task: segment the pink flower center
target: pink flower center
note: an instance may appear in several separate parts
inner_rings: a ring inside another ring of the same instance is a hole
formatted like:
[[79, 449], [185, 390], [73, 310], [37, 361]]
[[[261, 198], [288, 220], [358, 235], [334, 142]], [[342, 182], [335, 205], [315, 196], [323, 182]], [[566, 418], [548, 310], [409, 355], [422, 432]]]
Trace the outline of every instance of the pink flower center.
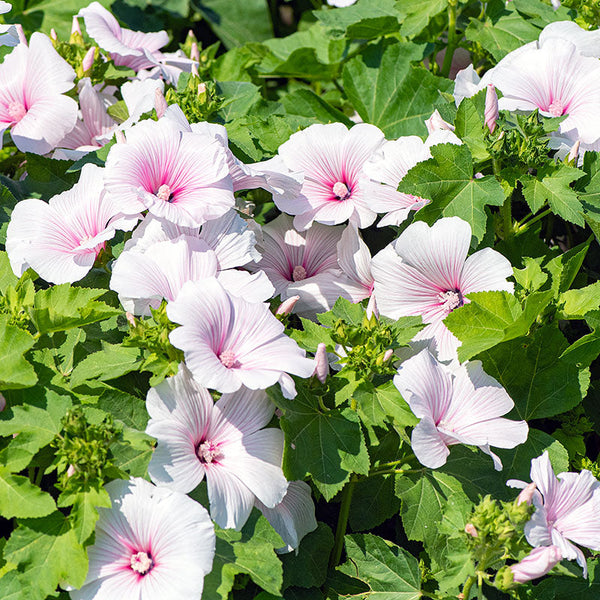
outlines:
[[172, 199], [172, 195], [171, 188], [166, 184], [162, 184], [158, 189], [156, 193], [156, 196], [160, 199], [167, 202], [171, 202], [173, 198]]
[[13, 123], [17, 123], [26, 115], [27, 111], [26, 107], [22, 103], [17, 101], [14, 101], [9, 104], [8, 109], [8, 114]]
[[221, 352], [218, 357], [221, 363], [227, 368], [232, 368], [237, 366], [238, 362], [235, 355], [233, 351], [229, 350], [224, 350], [226, 351]]
[[555, 117], [561, 116], [565, 113], [565, 108], [561, 102], [557, 100], [555, 100], [549, 105], [548, 110], [548, 112]]
[[212, 442], [208, 441], [204, 441], [198, 445], [196, 450], [196, 454], [201, 463], [205, 464], [209, 464], [222, 458], [224, 456], [217, 445]]
[[292, 278], [294, 282], [299, 281], [306, 279], [307, 275], [306, 269], [302, 266], [298, 265], [294, 267], [292, 274]]
[[345, 200], [350, 196], [350, 192], [346, 184], [340, 181], [339, 181], [334, 184], [333, 189], [333, 193], [337, 200], [341, 201]]
[[145, 575], [154, 567], [154, 562], [150, 555], [144, 551], [140, 551], [132, 555], [130, 559], [130, 563], [131, 569], [141, 575]]
[[452, 312], [456, 308], [461, 306], [465, 303], [462, 294], [457, 290], [450, 290], [445, 292], [440, 292], [438, 295], [439, 300], [447, 313]]

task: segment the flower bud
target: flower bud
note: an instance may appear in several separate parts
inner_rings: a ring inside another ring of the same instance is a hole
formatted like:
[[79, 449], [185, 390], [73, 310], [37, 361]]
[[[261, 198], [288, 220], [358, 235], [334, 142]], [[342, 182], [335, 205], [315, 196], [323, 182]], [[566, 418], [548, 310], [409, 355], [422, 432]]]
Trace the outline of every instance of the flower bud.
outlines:
[[394, 355], [394, 352], [391, 348], [387, 350], [386, 351], [383, 357], [383, 361], [384, 363], [391, 359]]
[[567, 159], [567, 163], [576, 164], [579, 153], [580, 147], [580, 140], [577, 140], [572, 147], [568, 155]]
[[429, 133], [433, 133], [434, 131], [445, 130], [454, 131], [455, 127], [449, 123], [444, 120], [441, 116], [437, 108], [433, 113], [429, 119], [425, 120], [425, 124]]
[[533, 496], [535, 492], [536, 488], [536, 484], [532, 482], [523, 489], [518, 496], [516, 501], [518, 505], [525, 502], [529, 505], [531, 504]]
[[478, 537], [478, 533], [476, 527], [471, 523], [467, 523], [464, 529], [465, 533], [466, 533], [474, 538]]
[[196, 42], [193, 42], [191, 46], [190, 55], [190, 59], [199, 62], [200, 58], [200, 55], [198, 46]]
[[561, 550], [556, 546], [552, 545], [535, 548], [520, 562], [510, 566], [513, 576], [513, 581], [517, 583], [523, 583], [541, 577], [546, 574], [560, 562], [562, 558]]
[[92, 68], [94, 61], [95, 52], [96, 48], [92, 46], [87, 52], [82, 61], [82, 69], [83, 73], [89, 72]]
[[275, 313], [277, 315], [281, 315], [281, 316], [290, 314], [297, 302], [298, 302], [301, 296], [297, 295], [289, 298], [283, 301], [277, 309]]
[[155, 102], [154, 100], [155, 109], [158, 119], [162, 118], [166, 111], [168, 107], [166, 100], [161, 89], [157, 87], [155, 90]]
[[195, 63], [192, 63], [191, 68], [191, 73], [192, 77], [199, 77], [198, 69]]
[[77, 16], [73, 16], [72, 20], [72, 24], [71, 35], [77, 34], [82, 37], [82, 32], [80, 26]]
[[315, 366], [314, 374], [321, 383], [325, 383], [329, 370], [328, 360], [327, 358], [326, 345], [323, 343], [319, 343], [316, 351], [314, 360]]
[[76, 471], [76, 467], [72, 464], [70, 464], [67, 470], [66, 474], [68, 478], [72, 477], [74, 475]]
[[135, 327], [136, 325], [135, 316], [130, 312], [126, 312], [125, 315], [128, 322], [132, 327]]
[[484, 116], [485, 124], [491, 133], [493, 133], [496, 127], [496, 122], [499, 116], [498, 101], [497, 93], [493, 84], [488, 84], [486, 91], [485, 109]]

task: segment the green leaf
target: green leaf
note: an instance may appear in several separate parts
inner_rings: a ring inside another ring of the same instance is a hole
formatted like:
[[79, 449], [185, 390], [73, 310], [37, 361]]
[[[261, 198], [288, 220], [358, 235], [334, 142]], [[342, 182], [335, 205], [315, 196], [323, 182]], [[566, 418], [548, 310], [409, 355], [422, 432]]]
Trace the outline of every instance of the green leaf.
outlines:
[[541, 267], [544, 257], [533, 258], [527, 257], [523, 257], [524, 269], [519, 269], [513, 268], [514, 276], [515, 280], [520, 287], [529, 292], [538, 291], [548, 279], [548, 275]]
[[463, 491], [461, 483], [454, 477], [438, 471], [425, 470], [421, 473], [400, 476], [396, 478], [396, 493], [402, 501], [402, 508], [401, 513], [404, 529], [408, 538], [412, 540], [423, 541], [427, 535], [429, 530], [436, 527], [437, 523], [441, 522], [446, 506], [451, 503], [467, 510], [470, 504]]
[[486, 145], [483, 115], [481, 110], [485, 105], [485, 95], [486, 91], [482, 90], [476, 95], [470, 98], [464, 98], [461, 102], [458, 108], [455, 120], [455, 133], [469, 148], [475, 161], [480, 162], [484, 161], [490, 158]]
[[139, 348], [129, 347], [102, 342], [102, 350], [90, 354], [80, 362], [76, 366], [71, 373], [70, 380], [71, 386], [74, 388], [86, 381], [97, 379], [101, 381], [111, 380], [138, 369], [142, 361], [142, 356]]
[[42, 517], [49, 514], [55, 510], [56, 506], [52, 496], [31, 483], [28, 478], [17, 475], [10, 474], [10, 470], [4, 467], [0, 467], [0, 514], [5, 518], [11, 518], [16, 517], [20, 518], [37, 517]]
[[340, 571], [365, 582], [369, 587], [369, 592], [350, 595], [346, 597], [357, 597], [381, 600], [417, 600], [421, 597], [420, 584], [420, 570], [417, 560], [405, 550], [372, 534], [356, 534], [346, 536], [346, 549], [349, 560], [340, 567]]
[[99, 516], [97, 507], [111, 508], [111, 502], [107, 491], [101, 487], [90, 487], [87, 489], [83, 489], [75, 494], [67, 495], [64, 492], [59, 498], [58, 503], [59, 507], [72, 506], [71, 512], [69, 518], [71, 522], [73, 531], [79, 544], [82, 545], [89, 539], [94, 530]]
[[6, 544], [4, 555], [6, 561], [16, 564], [19, 571], [19, 579], [26, 597], [39, 595], [43, 598], [55, 591], [58, 584], [69, 584], [77, 588], [81, 587], [87, 574], [88, 563], [85, 551], [78, 542], [74, 531], [70, 527], [68, 520], [60, 512], [56, 511], [42, 518], [21, 520]]
[[548, 201], [550, 207], [554, 213], [566, 220], [581, 226], [585, 226], [582, 206], [577, 195], [570, 185], [574, 181], [584, 176], [584, 171], [560, 163], [557, 167], [547, 167], [539, 169], [536, 177], [530, 176], [521, 178], [523, 185], [523, 194], [529, 206], [533, 213], [537, 212]]
[[466, 145], [442, 144], [431, 147], [432, 158], [416, 165], [405, 175], [399, 186], [399, 191], [433, 200], [418, 212], [416, 218], [432, 224], [441, 217], [458, 216], [469, 223], [478, 242], [482, 240], [486, 231], [487, 219], [484, 206], [488, 205], [499, 206], [504, 203], [504, 193], [502, 187], [494, 176], [488, 176], [478, 179], [473, 178], [473, 163], [471, 153]]
[[352, 472], [367, 474], [369, 469], [369, 459], [359, 419], [355, 412], [348, 408], [343, 409], [323, 410], [316, 395], [302, 384], [298, 384], [298, 396], [292, 400], [285, 399], [276, 385], [268, 390], [277, 405], [283, 412], [280, 423], [285, 435], [283, 469], [290, 480], [304, 479], [308, 473], [328, 501], [343, 487]]
[[478, 359], [482, 360], [484, 371], [496, 379], [506, 390], [515, 403], [514, 413], [522, 419], [528, 420], [549, 417], [562, 413], [575, 406], [582, 401], [577, 368], [560, 357], [569, 344], [556, 326], [549, 325], [538, 329], [530, 335], [505, 342], [477, 355]]
[[334, 537], [330, 528], [324, 523], [319, 522], [316, 530], [309, 533], [302, 539], [297, 553], [292, 552], [280, 556], [283, 564], [283, 589], [293, 586], [305, 588], [320, 587], [326, 580], [329, 556], [334, 544]]
[[354, 485], [349, 518], [352, 531], [365, 531], [375, 527], [397, 514], [400, 508], [400, 501], [395, 492], [395, 483], [394, 476], [388, 474], [357, 481]]
[[444, 101], [439, 92], [451, 92], [452, 82], [443, 78], [436, 77], [422, 67], [411, 66], [411, 61], [420, 60], [423, 55], [422, 47], [409, 43], [397, 43], [391, 44], [382, 42], [376, 45], [370, 45], [358, 55], [347, 62], [343, 71], [343, 84], [346, 95], [364, 122], [374, 124], [384, 132], [387, 138], [392, 139], [407, 135], [426, 135], [427, 131], [424, 122], [436, 107]]
[[260, 90], [257, 86], [249, 82], [218, 82], [216, 85], [217, 93], [225, 98], [217, 114], [222, 118], [224, 122], [228, 122], [246, 115], [250, 113], [254, 105], [261, 100]]
[[2, 251], [0, 253], [0, 292], [3, 294], [8, 286], [15, 286], [19, 280], [19, 279], [13, 272], [6, 252]]
[[300, 317], [303, 330], [294, 329], [290, 332], [290, 336], [298, 343], [300, 347], [311, 352], [315, 352], [319, 343], [325, 343], [328, 351], [333, 352], [336, 344], [331, 339], [330, 335], [327, 329], [305, 318]]
[[559, 298], [559, 302], [564, 302], [561, 311], [565, 319], [574, 319], [583, 318], [589, 312], [600, 308], [600, 282], [596, 282], [583, 288], [568, 290], [562, 293]]
[[24, 183], [38, 194], [41, 194], [42, 198], [47, 199], [55, 195], [71, 189], [78, 179], [80, 175], [67, 172], [72, 162], [53, 159], [34, 154], [26, 154], [27, 160], [27, 177]]
[[111, 105], [107, 108], [107, 112], [109, 116], [113, 118], [117, 123], [122, 123], [126, 121], [129, 117], [129, 112], [126, 103], [122, 100]]
[[409, 37], [415, 36], [422, 32], [427, 26], [431, 20], [439, 14], [447, 10], [448, 6], [447, 0], [420, 0], [417, 4], [411, 0], [397, 0], [396, 7], [407, 14], [403, 21], [400, 33], [404, 36]]
[[37, 376], [31, 364], [25, 359], [24, 355], [35, 343], [34, 339], [28, 332], [9, 323], [8, 315], [0, 314], [0, 363], [2, 367], [0, 374], [0, 390], [32, 387], [37, 381]]
[[307, 89], [301, 89], [285, 95], [282, 99], [282, 103], [288, 115], [295, 115], [311, 119], [316, 123], [324, 123], [341, 122], [350, 127], [353, 123], [346, 115], [332, 106], [311, 90]]
[[589, 367], [594, 360], [600, 355], [600, 311], [592, 311], [585, 314], [585, 319], [592, 332], [578, 339], [561, 354], [560, 359], [575, 366], [580, 369]]
[[149, 418], [144, 399], [133, 396], [121, 390], [106, 386], [99, 394], [97, 402], [97, 407], [112, 415], [115, 420], [122, 422], [125, 426], [138, 431], [144, 431]]
[[62, 331], [106, 319], [123, 313], [120, 309], [116, 309], [96, 299], [105, 294], [107, 290], [73, 287], [67, 283], [36, 292], [33, 308], [30, 311], [30, 316], [38, 332], [42, 334], [57, 331]]
[[596, 600], [600, 595], [600, 564], [597, 560], [588, 560], [588, 578], [576, 577], [554, 576], [546, 578], [533, 588], [529, 597], [532, 600]]

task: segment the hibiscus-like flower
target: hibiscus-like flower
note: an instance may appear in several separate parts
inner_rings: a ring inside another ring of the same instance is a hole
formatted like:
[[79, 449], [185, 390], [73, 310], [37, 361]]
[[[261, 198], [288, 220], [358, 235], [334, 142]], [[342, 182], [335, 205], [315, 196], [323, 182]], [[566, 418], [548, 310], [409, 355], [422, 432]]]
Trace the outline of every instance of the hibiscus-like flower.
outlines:
[[526, 441], [529, 427], [525, 421], [514, 421], [502, 417], [514, 407], [514, 403], [505, 390], [497, 381], [483, 371], [480, 361], [474, 361], [453, 369], [440, 363], [426, 349], [403, 363], [394, 379], [394, 383], [413, 412], [421, 420], [413, 430], [411, 444], [416, 457], [424, 465], [430, 468], [437, 468], [445, 464], [450, 451], [448, 447], [455, 444], [475, 445], [492, 457], [496, 470], [501, 470], [502, 464], [499, 458], [491, 451], [490, 446], [502, 448], [512, 448]]
[[[578, 545], [596, 551], [600, 551], [600, 484], [588, 470], [584, 470], [579, 473], [565, 472], [555, 475], [547, 451], [540, 456], [532, 460], [530, 475], [537, 488], [533, 494], [532, 501], [536, 510], [524, 529], [527, 540], [534, 547], [557, 546], [560, 550], [563, 559], [576, 560], [583, 569], [585, 578], [587, 574], [587, 566], [585, 557]], [[525, 488], [529, 484], [518, 480], [510, 480], [506, 483], [512, 487]]]
[[119, 599], [162, 600], [169, 598], [200, 598], [205, 575], [211, 571], [215, 549], [214, 527], [206, 510], [202, 505], [182, 494], [163, 488], [158, 488], [144, 480], [136, 478], [130, 481], [116, 480], [106, 485], [112, 504], [111, 508], [98, 508], [99, 517], [96, 527], [94, 544], [88, 548], [89, 570], [82, 588], [70, 592], [72, 600], [115, 600]]

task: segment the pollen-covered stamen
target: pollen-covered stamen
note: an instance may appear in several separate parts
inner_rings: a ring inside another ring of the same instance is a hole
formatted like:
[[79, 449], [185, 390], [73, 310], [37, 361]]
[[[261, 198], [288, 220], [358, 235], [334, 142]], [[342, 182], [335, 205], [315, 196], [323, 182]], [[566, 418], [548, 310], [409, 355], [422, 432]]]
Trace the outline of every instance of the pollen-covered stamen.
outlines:
[[162, 184], [158, 189], [156, 193], [156, 196], [160, 199], [167, 202], [171, 202], [173, 198], [172, 199], [172, 195], [171, 188], [166, 184]]
[[292, 278], [294, 282], [300, 281], [306, 279], [307, 275], [306, 269], [301, 265], [298, 265], [294, 267], [292, 274]]
[[22, 103], [17, 101], [12, 101], [8, 106], [8, 114], [12, 122], [16, 124], [26, 115], [27, 111], [26, 107]]
[[460, 291], [454, 290], [450, 290], [445, 292], [440, 292], [438, 295], [439, 300], [442, 304], [444, 308], [448, 313], [452, 311], [456, 308], [462, 306], [464, 303], [464, 299]]
[[209, 464], [220, 459], [223, 455], [221, 451], [217, 445], [212, 442], [208, 441], [204, 441], [198, 445], [196, 450], [196, 454], [201, 463], [205, 464]]
[[559, 100], [555, 100], [548, 106], [548, 111], [551, 115], [555, 117], [561, 116], [565, 113], [565, 108], [561, 101], [557, 101]]
[[154, 567], [154, 562], [151, 556], [147, 552], [141, 551], [132, 555], [130, 559], [130, 563], [131, 569], [141, 575], [145, 575]]
[[229, 350], [224, 350], [226, 351], [221, 352], [218, 357], [221, 363], [227, 368], [232, 368], [236, 366], [238, 362], [236, 357], [233, 351]]
[[334, 184], [333, 189], [333, 194], [335, 195], [336, 199], [341, 201], [345, 200], [350, 196], [350, 192], [346, 184], [340, 181], [339, 181]]

